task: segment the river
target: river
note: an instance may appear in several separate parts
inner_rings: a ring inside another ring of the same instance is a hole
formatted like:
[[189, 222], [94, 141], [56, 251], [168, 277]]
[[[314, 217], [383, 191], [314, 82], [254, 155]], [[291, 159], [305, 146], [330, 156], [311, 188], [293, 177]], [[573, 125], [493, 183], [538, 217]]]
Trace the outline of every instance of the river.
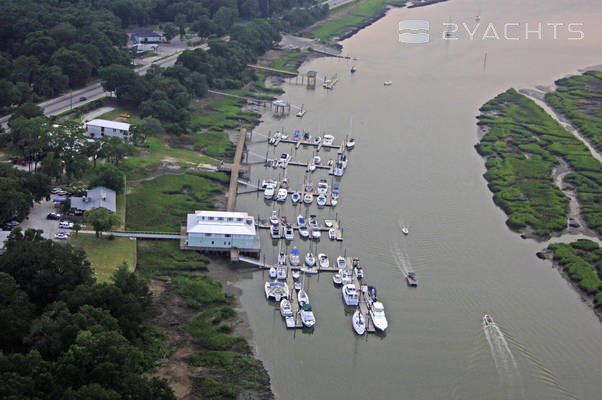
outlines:
[[[554, 80], [589, 66], [602, 64], [602, 6], [598, 0], [570, 1], [513, 0], [495, 1], [453, 0], [439, 5], [413, 9], [393, 9], [381, 20], [343, 42], [343, 53], [359, 58], [355, 61], [322, 57], [304, 64], [301, 71], [316, 70], [320, 76], [338, 74], [339, 80], [334, 91], [285, 84], [282, 99], [305, 107], [308, 111], [304, 118], [275, 119], [269, 112], [256, 131], [266, 133], [280, 128], [320, 130], [333, 134], [338, 142], [348, 133], [351, 115], [357, 147], [349, 153], [349, 167], [340, 181], [342, 197], [337, 208], [318, 211], [316, 207], [268, 204], [261, 194], [240, 195], [236, 208], [268, 218], [273, 208], [292, 219], [300, 212], [317, 214], [322, 218], [338, 216], [344, 230], [344, 242], [333, 243], [323, 237], [315, 253], [324, 251], [332, 258], [344, 253], [362, 258], [368, 283], [377, 287], [385, 306], [390, 327], [385, 335], [356, 336], [351, 329], [350, 314], [345, 312], [339, 291], [333, 287], [329, 273], [309, 278], [305, 281], [318, 321], [313, 333], [287, 331], [275, 305], [266, 302], [262, 290], [268, 274], [260, 271], [240, 281], [242, 309], [248, 314], [257, 355], [269, 371], [277, 399], [562, 399], [566, 398], [599, 399], [602, 387], [602, 332], [599, 320], [549, 262], [534, 257], [547, 244], [523, 239], [506, 227], [504, 213], [494, 205], [483, 176], [485, 165], [472, 146], [479, 140], [475, 117], [481, 104], [510, 87], [525, 88], [552, 84]], [[533, 33], [528, 40], [481, 39], [489, 22], [501, 37], [505, 23], [511, 23], [509, 36], [524, 36], [525, 23], [534, 24], [564, 23], [554, 41], [552, 29], [543, 25], [541, 41]], [[431, 41], [423, 44], [404, 44], [399, 41], [398, 23], [403, 19], [429, 20]], [[477, 12], [481, 17], [481, 27], [472, 41], [462, 26], [449, 42], [441, 38], [444, 22], [465, 23], [473, 30]], [[270, 154], [292, 153], [294, 159], [307, 160], [313, 155], [311, 149], [295, 151], [291, 145], [269, 148]], [[252, 180], [282, 174], [283, 169], [273, 170], [257, 165], [252, 168]], [[266, 231], [262, 233], [263, 253], [268, 261], [275, 261], [276, 251]], [[568, 23], [580, 23], [585, 36], [582, 41], [569, 41]], [[415, 269], [420, 287], [410, 290], [403, 280], [403, 270]], [[292, 166], [288, 172], [293, 187], [301, 188], [303, 170]], [[484, 313], [492, 314], [500, 330], [482, 328], [481, 321]], [[266, 154], [267, 143], [255, 143], [249, 147], [255, 154]], [[304, 254], [311, 244], [297, 238], [295, 243]], [[335, 158], [336, 152], [320, 151], [322, 159]], [[400, 235], [401, 224], [409, 226], [409, 236]], [[315, 183], [326, 174], [317, 171], [312, 178]], [[348, 73], [353, 64], [358, 68], [355, 74]], [[393, 86], [382, 86], [389, 79]]]

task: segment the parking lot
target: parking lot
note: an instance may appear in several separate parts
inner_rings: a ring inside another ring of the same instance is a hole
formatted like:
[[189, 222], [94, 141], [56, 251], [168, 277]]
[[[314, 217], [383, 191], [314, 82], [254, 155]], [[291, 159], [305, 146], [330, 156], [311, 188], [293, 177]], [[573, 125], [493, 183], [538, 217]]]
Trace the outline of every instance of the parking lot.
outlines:
[[44, 231], [42, 235], [43, 237], [53, 239], [55, 234], [59, 231], [59, 221], [45, 219], [50, 212], [55, 212], [56, 210], [52, 201], [41, 200], [43, 201], [34, 204], [28, 216], [19, 226], [24, 230], [31, 228], [32, 229], [40, 229]]

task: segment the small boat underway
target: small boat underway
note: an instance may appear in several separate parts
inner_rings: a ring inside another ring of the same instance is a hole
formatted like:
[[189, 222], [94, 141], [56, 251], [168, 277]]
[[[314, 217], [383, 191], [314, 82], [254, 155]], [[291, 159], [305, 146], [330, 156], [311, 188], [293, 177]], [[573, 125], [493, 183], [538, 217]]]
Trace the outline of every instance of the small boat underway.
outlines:
[[407, 227], [403, 226], [402, 226], [401, 230], [404, 235], [408, 235], [409, 233], [409, 231]]
[[360, 310], [359, 309], [354, 312], [352, 319], [352, 325], [354, 330], [357, 334], [361, 336], [362, 335], [366, 332], [366, 321]]
[[411, 271], [407, 274], [406, 278], [407, 284], [412, 287], [416, 287], [418, 283], [417, 278], [416, 280], [415, 272]]
[[385, 315], [384, 306], [380, 301], [376, 301], [371, 304], [370, 310], [370, 315], [376, 329], [381, 331], [385, 331], [388, 326], [388, 322]]
[[492, 318], [489, 314], [485, 314], [483, 318], [483, 322], [485, 326], [491, 326], [495, 325], [495, 323]]
[[343, 298], [347, 306], [357, 306], [359, 303], [359, 294], [354, 284], [347, 284], [343, 286], [342, 291]]
[[392, 81], [385, 81], [384, 84], [384, 86], [390, 86], [392, 85]]
[[314, 316], [311, 304], [307, 303], [307, 304], [303, 305], [301, 310], [298, 313], [302, 322], [305, 327], [310, 328], [314, 327], [316, 321], [315, 320], [315, 316]]

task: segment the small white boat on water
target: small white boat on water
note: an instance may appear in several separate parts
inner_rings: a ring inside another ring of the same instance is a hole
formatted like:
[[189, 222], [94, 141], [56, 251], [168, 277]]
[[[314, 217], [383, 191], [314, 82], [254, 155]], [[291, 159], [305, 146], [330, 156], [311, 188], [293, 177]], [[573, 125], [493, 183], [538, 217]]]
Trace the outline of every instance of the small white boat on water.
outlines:
[[300, 111], [296, 113], [296, 116], [301, 118], [305, 115], [306, 111], [307, 110], [301, 109]]
[[331, 228], [333, 226], [334, 222], [333, 220], [324, 220], [324, 223], [326, 227]]
[[305, 327], [310, 328], [314, 327], [316, 322], [313, 312], [311, 304], [307, 303], [308, 304], [303, 305], [301, 310], [298, 313], [299, 316], [302, 322]]
[[330, 205], [333, 207], [335, 207], [338, 203], [339, 199], [337, 194], [333, 192], [331, 197], [331, 201]]
[[384, 86], [390, 86], [392, 85], [392, 81], [385, 81], [384, 84]]
[[321, 179], [318, 184], [317, 189], [317, 193], [326, 195], [325, 194], [328, 192], [329, 187], [328, 183], [326, 179]]
[[344, 257], [340, 256], [338, 256], [337, 259], [337, 267], [340, 269], [346, 269], [347, 267], [347, 265]]
[[311, 204], [313, 201], [313, 194], [311, 193], [305, 193], [303, 200], [305, 204]]
[[284, 252], [280, 252], [278, 258], [278, 265], [285, 265], [286, 263], [286, 254]]
[[300, 291], [302, 288], [302, 283], [298, 280], [294, 282], [294, 288], [296, 291]]
[[298, 280], [300, 276], [300, 272], [297, 270], [296, 270], [292, 272], [292, 277], [293, 279]]
[[352, 325], [355, 332], [360, 336], [365, 334], [366, 330], [366, 321], [360, 310], [359, 309], [354, 312], [354, 313], [352, 317]]
[[293, 204], [297, 204], [301, 199], [301, 194], [297, 191], [291, 195], [291, 199]]
[[308, 238], [310, 235], [309, 231], [306, 226], [300, 226], [299, 229], [299, 234], [301, 238]]
[[304, 304], [309, 304], [309, 297], [303, 288], [301, 288], [298, 293], [297, 295], [297, 299], [300, 306], [303, 307]]
[[359, 293], [356, 288], [354, 284], [345, 284], [342, 289], [342, 293], [344, 301], [347, 306], [357, 306], [359, 303]]
[[329, 238], [331, 240], [336, 240], [336, 230], [334, 228], [330, 228], [328, 232]]
[[318, 256], [319, 264], [321, 268], [328, 268], [329, 266], [329, 260], [327, 256], [323, 253], [320, 253]]
[[476, 16], [475, 17], [475, 22], [479, 22], [481, 19], [482, 18], [478, 15]]
[[276, 131], [273, 136], [270, 136], [268, 140], [269, 144], [275, 145], [277, 142], [279, 138], [280, 140], [281, 135], [280, 131]]
[[347, 142], [346, 141], [346, 146], [347, 150], [350, 150], [354, 148], [356, 143], [354, 138], [349, 138]]
[[353, 284], [353, 276], [351, 272], [349, 270], [345, 269], [339, 271], [343, 285]]
[[277, 274], [276, 269], [275, 267], [270, 267], [269, 272], [269, 277], [273, 279], [275, 279]]
[[311, 163], [308, 163], [306, 170], [306, 172], [314, 172], [316, 168], [316, 166], [313, 162], [309, 162]]
[[334, 140], [334, 136], [330, 135], [324, 135], [323, 140], [323, 145], [327, 145], [329, 146], [333, 145]]
[[315, 257], [312, 252], [308, 252], [305, 257], [305, 262], [308, 266], [312, 267], [315, 265], [316, 261]]
[[312, 160], [312, 163], [317, 166], [320, 165], [321, 165], [321, 158], [318, 156], [314, 156]]
[[495, 323], [491, 316], [489, 314], [485, 314], [483, 318], [483, 322], [485, 326], [491, 326], [495, 325]]
[[300, 263], [299, 251], [298, 250], [295, 246], [291, 251], [290, 258], [289, 256], [290, 262], [290, 264], [294, 266], [298, 266]]
[[286, 280], [287, 276], [287, 271], [286, 267], [283, 267], [281, 266], [276, 268], [276, 279], [279, 280]]
[[312, 239], [317, 240], [319, 240], [321, 236], [321, 233], [319, 228], [317, 227], [312, 227], [311, 231], [311, 235]]
[[323, 194], [319, 194], [317, 198], [317, 204], [319, 208], [323, 208], [326, 204], [327, 199], [325, 195]]
[[339, 177], [343, 176], [344, 172], [344, 168], [341, 161], [337, 161], [335, 166], [334, 173], [333, 171], [334, 176]]
[[275, 190], [274, 186], [268, 185], [264, 190], [264, 198], [267, 199], [272, 199], [274, 195]]
[[332, 279], [334, 284], [337, 285], [342, 285], [342, 279], [340, 274], [339, 273], [335, 273], [337, 274], [334, 274]]
[[282, 317], [286, 317], [293, 316], [292, 306], [289, 300], [285, 298], [280, 301], [280, 312]]
[[288, 287], [285, 283], [281, 282], [266, 282], [264, 288], [265, 294], [267, 299], [273, 298], [275, 301], [280, 302], [282, 298], [289, 298], [289, 291]]
[[404, 235], [408, 235], [409, 233], [409, 231], [407, 227], [403, 226], [402, 226], [401, 230]]
[[278, 191], [276, 199], [279, 202], [284, 202], [286, 199], [288, 195], [288, 191], [286, 189], [282, 188], [281, 187]]
[[285, 232], [284, 236], [286, 240], [291, 241], [294, 239], [294, 231], [291, 225], [289, 224], [287, 224], [285, 228]]
[[297, 224], [299, 227], [306, 226], [306, 221], [304, 216], [300, 215], [298, 215], [297, 218]]
[[270, 229], [270, 231], [272, 239], [280, 239], [281, 237], [281, 230], [279, 225], [272, 225]]
[[384, 306], [380, 301], [376, 301], [372, 303], [372, 304], [369, 310], [370, 315], [376, 329], [381, 331], [385, 331], [388, 326], [388, 322], [385, 315]]
[[275, 209], [273, 212], [272, 210], [272, 214], [270, 218], [270, 223], [275, 226], [279, 225], [280, 221], [279, 216], [278, 218], [278, 213]]
[[322, 140], [323, 139], [319, 136], [315, 136], [312, 141], [314, 145], [319, 145]]
[[269, 186], [276, 187], [278, 183], [276, 180], [272, 179], [264, 179], [262, 182], [262, 188], [264, 189]]

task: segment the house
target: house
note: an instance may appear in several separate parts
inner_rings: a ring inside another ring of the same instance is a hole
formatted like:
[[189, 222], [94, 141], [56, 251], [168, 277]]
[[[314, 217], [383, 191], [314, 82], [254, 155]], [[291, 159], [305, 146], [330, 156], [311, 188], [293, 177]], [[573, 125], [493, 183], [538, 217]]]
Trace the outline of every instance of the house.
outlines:
[[142, 28], [135, 29], [129, 32], [130, 38], [134, 43], [159, 43], [163, 42], [163, 36], [159, 33], [153, 31], [147, 28], [142, 27]]
[[80, 215], [89, 210], [96, 208], [103, 208], [116, 213], [116, 194], [114, 190], [101, 186], [91, 189], [87, 190], [86, 195], [81, 197], [71, 197], [70, 200], [71, 204], [70, 205], [71, 211], [76, 215]]
[[86, 135], [91, 138], [98, 138], [106, 136], [115, 136], [120, 138], [124, 140], [129, 140], [129, 134], [130, 124], [126, 123], [105, 120], [99, 119], [95, 119], [86, 123]]
[[136, 52], [137, 54], [141, 54], [147, 52], [152, 52], [157, 53], [159, 45], [157, 44], [142, 43], [138, 43], [133, 46], [136, 47]]
[[187, 246], [191, 248], [203, 250], [221, 250], [238, 249], [244, 252], [259, 252], [260, 248], [260, 240], [255, 225], [254, 217], [245, 212], [201, 211], [195, 211], [196, 213], [187, 215], [187, 224], [186, 228]]

